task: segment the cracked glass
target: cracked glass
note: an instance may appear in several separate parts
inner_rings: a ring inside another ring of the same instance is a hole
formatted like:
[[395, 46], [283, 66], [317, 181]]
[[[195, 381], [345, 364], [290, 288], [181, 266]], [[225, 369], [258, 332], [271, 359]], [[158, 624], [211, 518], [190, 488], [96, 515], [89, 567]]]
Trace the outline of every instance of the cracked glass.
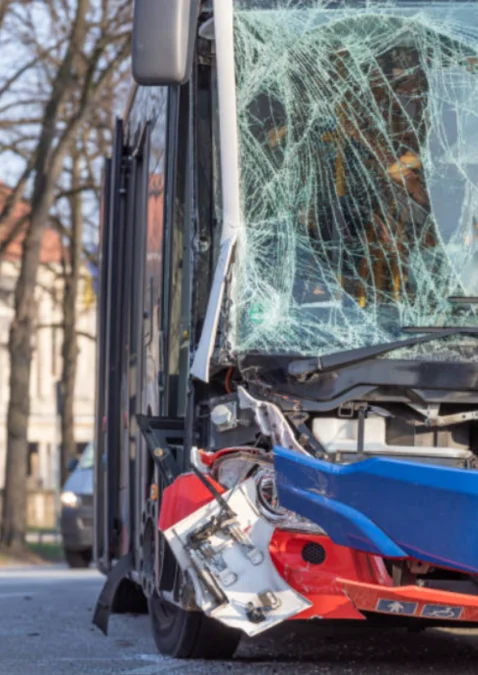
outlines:
[[[478, 3], [470, 1], [327, 2], [323, 0], [235, 0], [235, 56], [240, 155], [240, 185], [242, 216], [234, 265], [232, 342], [235, 352], [285, 353], [314, 356], [406, 338], [402, 327], [478, 326], [475, 305], [449, 303], [450, 296], [478, 296]], [[460, 336], [394, 352], [387, 357], [456, 359], [470, 358], [469, 347], [477, 344], [473, 337]]]

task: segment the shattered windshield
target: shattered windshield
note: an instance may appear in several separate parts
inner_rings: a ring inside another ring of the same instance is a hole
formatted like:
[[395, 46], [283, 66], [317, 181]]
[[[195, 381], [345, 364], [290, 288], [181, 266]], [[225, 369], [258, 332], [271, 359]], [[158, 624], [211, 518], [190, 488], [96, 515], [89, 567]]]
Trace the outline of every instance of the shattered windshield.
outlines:
[[[476, 306], [451, 304], [449, 296], [478, 296], [478, 3], [470, 1], [327, 2], [323, 0], [235, 0], [235, 45], [240, 154], [242, 224], [239, 232], [232, 297], [235, 311], [234, 344], [236, 351], [317, 355], [405, 338], [403, 326], [476, 326]], [[446, 358], [458, 359], [465, 339], [461, 336], [401, 354], [408, 358], [422, 351], [442, 350]]]

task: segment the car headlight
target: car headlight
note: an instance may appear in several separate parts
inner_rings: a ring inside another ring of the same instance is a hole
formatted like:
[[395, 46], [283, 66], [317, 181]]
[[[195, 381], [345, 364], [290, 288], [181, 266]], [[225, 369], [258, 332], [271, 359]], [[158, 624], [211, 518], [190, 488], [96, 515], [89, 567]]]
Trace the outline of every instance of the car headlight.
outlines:
[[62, 504], [69, 507], [78, 507], [81, 502], [80, 497], [72, 491], [66, 491], [61, 494], [60, 499]]

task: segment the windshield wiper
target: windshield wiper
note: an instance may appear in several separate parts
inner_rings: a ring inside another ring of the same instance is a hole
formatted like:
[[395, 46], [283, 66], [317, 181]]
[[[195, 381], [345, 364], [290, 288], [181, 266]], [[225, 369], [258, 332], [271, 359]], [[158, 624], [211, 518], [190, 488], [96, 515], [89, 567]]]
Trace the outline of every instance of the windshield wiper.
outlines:
[[450, 304], [467, 305], [478, 304], [478, 296], [452, 296], [447, 299]]
[[460, 327], [444, 329], [432, 327], [430, 328], [409, 327], [403, 328], [403, 332], [427, 333], [429, 334], [410, 338], [337, 352], [322, 357], [290, 362], [288, 369], [289, 375], [303, 377], [318, 372], [328, 371], [362, 362], [404, 347], [414, 346], [436, 340], [461, 334], [478, 336], [478, 327]]

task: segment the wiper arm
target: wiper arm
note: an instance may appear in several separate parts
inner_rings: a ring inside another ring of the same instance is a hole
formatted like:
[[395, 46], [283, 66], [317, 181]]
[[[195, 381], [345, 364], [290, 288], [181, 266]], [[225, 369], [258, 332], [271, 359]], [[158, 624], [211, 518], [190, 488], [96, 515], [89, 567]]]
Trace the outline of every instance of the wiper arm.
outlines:
[[452, 296], [447, 299], [450, 304], [465, 305], [469, 305], [478, 304], [478, 296]]
[[315, 372], [323, 372], [359, 363], [404, 347], [413, 346], [456, 335], [465, 334], [478, 336], [478, 327], [459, 327], [446, 329], [410, 327], [404, 328], [404, 332], [420, 332], [429, 334], [390, 342], [337, 352], [321, 357], [299, 361], [293, 361], [289, 364], [288, 371], [291, 376], [306, 376]]

